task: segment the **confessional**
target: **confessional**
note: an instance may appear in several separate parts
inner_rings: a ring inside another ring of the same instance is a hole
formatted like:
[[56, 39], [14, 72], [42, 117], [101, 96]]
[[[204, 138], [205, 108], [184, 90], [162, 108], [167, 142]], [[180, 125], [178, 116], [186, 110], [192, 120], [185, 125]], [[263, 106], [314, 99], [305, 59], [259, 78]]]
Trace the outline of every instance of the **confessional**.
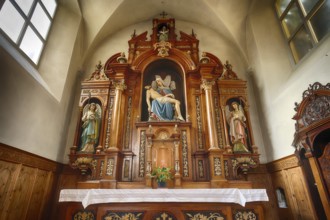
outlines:
[[307, 184], [318, 218], [323, 219], [330, 218], [330, 159], [330, 84], [323, 85], [317, 81], [307, 89], [303, 94], [302, 101], [298, 104], [297, 102], [295, 109], [296, 113], [293, 118], [296, 122], [295, 129], [296, 130], [293, 144], [296, 149], [296, 154], [301, 164], [305, 174]]

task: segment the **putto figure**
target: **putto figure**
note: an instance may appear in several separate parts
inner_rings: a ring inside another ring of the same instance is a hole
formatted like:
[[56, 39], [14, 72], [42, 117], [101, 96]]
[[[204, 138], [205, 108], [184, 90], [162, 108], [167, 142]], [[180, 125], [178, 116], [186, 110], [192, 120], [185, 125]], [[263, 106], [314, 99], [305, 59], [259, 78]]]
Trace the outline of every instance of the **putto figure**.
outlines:
[[[148, 107], [149, 117], [149, 121], [171, 121], [175, 120], [184, 121], [184, 119], [181, 114], [180, 106], [180, 102], [175, 97], [172, 90], [176, 89], [175, 82], [171, 80], [171, 76], [167, 75], [164, 80], [158, 75], [155, 76], [155, 81], [152, 82], [152, 85], [145, 86], [146, 92], [146, 100]], [[152, 99], [152, 102], [149, 100]]]
[[232, 110], [230, 110], [230, 106], [228, 104], [226, 107], [226, 112], [227, 122], [229, 125], [229, 130], [230, 140], [233, 145], [234, 145], [233, 150], [235, 152], [250, 152], [247, 148], [247, 142], [246, 123], [246, 118], [245, 116], [241, 105], [240, 105], [235, 101], [231, 103]]

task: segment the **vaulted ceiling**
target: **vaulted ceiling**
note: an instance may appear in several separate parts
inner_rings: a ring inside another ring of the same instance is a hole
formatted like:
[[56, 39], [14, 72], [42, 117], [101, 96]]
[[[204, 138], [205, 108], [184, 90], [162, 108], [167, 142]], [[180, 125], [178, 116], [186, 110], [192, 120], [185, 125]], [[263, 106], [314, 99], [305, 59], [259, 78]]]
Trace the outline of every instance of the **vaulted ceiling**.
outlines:
[[150, 20], [159, 16], [160, 13], [164, 11], [168, 14], [168, 17], [172, 17], [179, 20], [198, 24], [212, 29], [237, 46], [246, 59], [246, 22], [249, 13], [254, 4], [254, 0], [175, 0], [107, 0], [60, 0], [59, 2], [83, 17], [85, 38], [85, 46], [87, 53], [95, 47], [106, 38], [118, 31], [124, 28], [134, 24]]

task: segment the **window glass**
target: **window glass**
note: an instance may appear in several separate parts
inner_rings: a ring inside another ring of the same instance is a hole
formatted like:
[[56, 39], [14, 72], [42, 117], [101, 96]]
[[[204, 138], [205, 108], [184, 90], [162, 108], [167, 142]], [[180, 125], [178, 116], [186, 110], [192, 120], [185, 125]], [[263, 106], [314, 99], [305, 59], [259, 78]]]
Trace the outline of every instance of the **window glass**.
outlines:
[[30, 58], [33, 62], [38, 63], [39, 58], [40, 56], [43, 45], [42, 41], [39, 38], [35, 33], [29, 26], [26, 31], [21, 44], [20, 47]]
[[15, 0], [15, 1], [19, 6], [25, 14], [25, 15], [29, 15], [28, 14], [31, 8], [32, 4], [34, 0]]
[[330, 32], [330, 0], [329, 0], [322, 5], [322, 6], [317, 12], [311, 19], [310, 21], [312, 25], [313, 29], [318, 41], [322, 39], [326, 34]]
[[5, 1], [5, 2], [0, 12], [0, 27], [14, 42], [18, 42], [17, 41], [24, 24], [24, 20], [23, 18], [14, 7], [10, 1]]
[[41, 7], [39, 3], [38, 3], [33, 13], [33, 15], [31, 19], [32, 24], [36, 27], [38, 31], [42, 36], [45, 39], [47, 35], [51, 22], [47, 16], [45, 12]]
[[306, 12], [303, 14], [306, 16], [311, 10], [319, 0], [299, 0], [302, 6], [304, 6], [301, 8], [305, 9], [302, 11]]
[[280, 17], [283, 13], [287, 7], [291, 0], [276, 0], [275, 4], [277, 11], [277, 12], [279, 16]]
[[55, 1], [56, 0], [42, 0], [43, 5], [44, 5], [48, 12], [51, 16], [52, 18], [53, 16], [54, 15], [57, 4]]
[[296, 62], [297, 62], [305, 55], [309, 52], [309, 50], [313, 48], [313, 45], [312, 40], [305, 27], [303, 26], [297, 33], [292, 40], [291, 39], [290, 46], [292, 51]]
[[299, 13], [298, 8], [296, 4], [292, 4], [291, 8], [290, 9], [282, 21], [282, 24], [285, 31], [287, 37], [289, 38], [296, 30], [302, 23], [303, 21]]

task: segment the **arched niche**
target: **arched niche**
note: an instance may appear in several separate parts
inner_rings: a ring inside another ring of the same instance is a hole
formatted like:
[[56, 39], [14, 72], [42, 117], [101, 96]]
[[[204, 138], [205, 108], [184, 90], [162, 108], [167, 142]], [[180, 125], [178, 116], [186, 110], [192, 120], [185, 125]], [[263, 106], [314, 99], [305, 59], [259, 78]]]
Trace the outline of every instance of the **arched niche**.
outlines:
[[[102, 106], [102, 102], [97, 98], [94, 97], [87, 99], [83, 104], [80, 114], [79, 130], [78, 151], [84, 153], [88, 153], [95, 152], [96, 148], [99, 144], [100, 140], [100, 133], [101, 129], [103, 129], [101, 125], [104, 116]], [[93, 116], [91, 116], [86, 112], [88, 112], [91, 105], [95, 105], [95, 108]], [[87, 141], [90, 146], [86, 146]], [[91, 126], [88, 124], [92, 124]]]
[[[147, 65], [143, 73], [143, 77], [142, 88], [148, 85], [151, 85], [154, 80], [156, 75], [160, 75], [163, 80], [167, 75], [170, 75], [173, 82], [174, 80], [176, 84], [176, 88], [173, 92], [175, 99], [179, 100], [181, 104], [180, 107], [182, 115], [185, 119], [186, 114], [185, 101], [185, 83], [184, 74], [182, 68], [178, 64], [171, 60], [167, 59], [159, 59], [154, 61]], [[146, 91], [144, 88], [142, 91], [141, 118], [141, 121], [148, 121], [149, 116], [148, 113], [148, 109], [146, 101]]]

